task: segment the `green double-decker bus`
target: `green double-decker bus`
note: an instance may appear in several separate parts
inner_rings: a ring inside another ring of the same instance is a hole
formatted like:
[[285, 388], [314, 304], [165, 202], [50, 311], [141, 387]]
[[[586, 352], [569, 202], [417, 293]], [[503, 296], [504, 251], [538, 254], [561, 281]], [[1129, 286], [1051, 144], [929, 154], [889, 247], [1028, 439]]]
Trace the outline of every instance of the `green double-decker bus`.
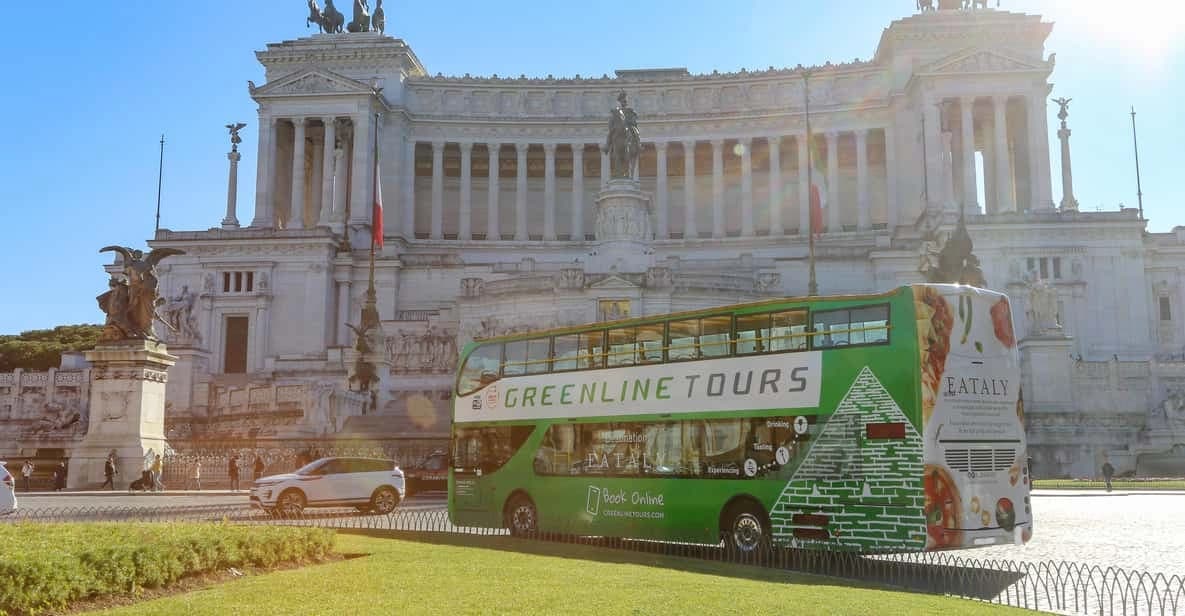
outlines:
[[858, 551], [936, 550], [1028, 541], [1032, 527], [1018, 355], [1008, 299], [1000, 293], [959, 285], [912, 285], [877, 295], [789, 298], [476, 340], [464, 348], [456, 381], [448, 503], [451, 521], [458, 526], [508, 528], [514, 533], [552, 532], [662, 540], [724, 542], [746, 553], [769, 544]]

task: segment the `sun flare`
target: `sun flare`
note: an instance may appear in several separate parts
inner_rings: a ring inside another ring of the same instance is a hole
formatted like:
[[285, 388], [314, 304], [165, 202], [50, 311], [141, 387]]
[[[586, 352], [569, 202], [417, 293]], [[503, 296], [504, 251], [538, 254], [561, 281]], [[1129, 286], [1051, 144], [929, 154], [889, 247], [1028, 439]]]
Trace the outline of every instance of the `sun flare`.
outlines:
[[1061, 5], [1061, 22], [1079, 33], [1077, 37], [1082, 44], [1099, 44], [1133, 56], [1149, 59], [1166, 54], [1172, 49], [1181, 45], [1185, 32], [1185, 3], [1178, 0], [1144, 0], [1138, 3], [1124, 3], [1113, 0], [1074, 0]]

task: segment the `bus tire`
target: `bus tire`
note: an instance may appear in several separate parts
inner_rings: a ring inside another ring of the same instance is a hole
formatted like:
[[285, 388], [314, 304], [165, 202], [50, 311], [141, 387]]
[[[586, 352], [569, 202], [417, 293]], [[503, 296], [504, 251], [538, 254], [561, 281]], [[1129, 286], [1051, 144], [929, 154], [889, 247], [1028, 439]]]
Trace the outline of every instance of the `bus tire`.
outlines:
[[726, 550], [745, 556], [752, 556], [765, 552], [770, 544], [770, 528], [769, 519], [764, 510], [759, 504], [746, 499], [734, 502], [727, 507], [721, 517], [722, 523], [721, 531], [724, 541]]
[[538, 515], [536, 506], [531, 498], [523, 493], [516, 493], [508, 500], [504, 511], [505, 525], [513, 536], [521, 536], [533, 534], [538, 531]]

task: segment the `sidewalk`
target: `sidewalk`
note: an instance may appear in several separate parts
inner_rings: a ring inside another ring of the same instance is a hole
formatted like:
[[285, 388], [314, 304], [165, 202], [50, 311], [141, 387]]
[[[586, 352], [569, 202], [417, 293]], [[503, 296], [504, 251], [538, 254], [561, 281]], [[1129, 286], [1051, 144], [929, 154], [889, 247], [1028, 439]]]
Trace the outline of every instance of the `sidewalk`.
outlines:
[[23, 497], [59, 497], [82, 496], [92, 497], [97, 496], [120, 496], [124, 497], [133, 496], [158, 497], [197, 496], [248, 496], [248, 492], [245, 488], [235, 492], [227, 489], [209, 490], [167, 490], [163, 492], [148, 492], [121, 490], [106, 490], [88, 489], [86, 490], [37, 491], [26, 492], [22, 490], [15, 492], [18, 500]]
[[1116, 489], [1110, 492], [1103, 489], [1036, 489], [1031, 491], [1032, 496], [1037, 497], [1102, 497], [1115, 496], [1146, 495], [1185, 496], [1185, 490], [1155, 489]]

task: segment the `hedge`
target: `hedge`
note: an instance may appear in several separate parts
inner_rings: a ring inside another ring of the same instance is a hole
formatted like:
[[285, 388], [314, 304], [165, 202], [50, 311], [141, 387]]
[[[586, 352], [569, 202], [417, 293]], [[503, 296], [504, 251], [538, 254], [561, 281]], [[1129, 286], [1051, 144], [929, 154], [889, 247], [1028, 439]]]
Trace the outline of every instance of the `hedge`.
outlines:
[[186, 576], [246, 566], [269, 567], [282, 563], [299, 563], [324, 559], [334, 548], [334, 532], [311, 528], [243, 526], [204, 523], [144, 524], [97, 523], [93, 524], [61, 524], [23, 523], [0, 525], [0, 616], [32, 615], [61, 610], [74, 601], [108, 595], [137, 596], [143, 588], [163, 588]]

